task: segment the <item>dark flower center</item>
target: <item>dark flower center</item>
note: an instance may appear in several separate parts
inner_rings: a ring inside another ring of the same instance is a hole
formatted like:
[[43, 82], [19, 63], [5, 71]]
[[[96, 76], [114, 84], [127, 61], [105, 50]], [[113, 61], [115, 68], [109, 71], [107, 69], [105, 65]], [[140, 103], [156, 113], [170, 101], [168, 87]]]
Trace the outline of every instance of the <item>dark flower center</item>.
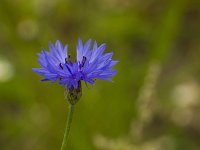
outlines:
[[71, 62], [71, 55], [69, 53], [68, 57], [65, 58], [65, 62], [67, 63]]
[[[65, 58], [65, 63], [68, 64], [73, 64], [71, 60], [71, 55], [69, 53], [68, 57]], [[63, 67], [61, 63], [60, 62], [59, 66], [63, 71]]]
[[81, 67], [84, 67], [84, 65], [86, 61], [86, 57], [84, 56], [83, 55], [82, 64], [81, 62]]
[[63, 70], [63, 67], [61, 63], [59, 65], [62, 70]]
[[71, 55], [69, 53], [68, 57], [65, 58], [65, 62], [68, 64], [73, 64], [71, 60]]

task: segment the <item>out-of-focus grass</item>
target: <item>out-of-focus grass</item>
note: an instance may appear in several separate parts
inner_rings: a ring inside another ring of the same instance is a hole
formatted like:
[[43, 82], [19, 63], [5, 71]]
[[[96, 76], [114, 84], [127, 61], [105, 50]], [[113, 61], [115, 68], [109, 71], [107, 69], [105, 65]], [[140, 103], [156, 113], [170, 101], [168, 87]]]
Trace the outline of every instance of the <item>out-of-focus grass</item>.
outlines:
[[114, 150], [132, 150], [136, 149], [147, 150], [153, 149], [158, 150], [198, 150], [200, 146], [198, 140], [200, 136], [200, 120], [198, 115], [200, 110], [199, 80], [200, 70], [200, 31], [199, 27], [200, 23], [200, 2], [196, 0], [173, 0], [165, 1], [151, 0], [147, 1], [141, 0], [104, 0], [100, 1], [84, 0], [69, 1], [59, 0], [32, 0], [28, 1], [22, 0], [13, 1], [9, 0], [1, 0], [0, 5], [0, 114], [0, 149], [7, 150], [16, 149], [23, 150], [28, 149], [41, 150], [45, 149], [52, 150], [60, 148], [68, 110], [67, 104], [63, 94], [64, 89], [58, 85], [40, 82], [41, 77], [33, 73], [31, 67], [38, 67], [36, 52], [40, 52], [42, 48], [48, 49], [48, 41], [55, 42], [58, 38], [64, 43], [68, 43], [70, 52], [74, 56], [78, 36], [85, 41], [90, 38], [100, 43], [106, 42], [108, 51], [114, 51], [114, 59], [119, 60], [119, 64], [115, 67], [118, 73], [113, 79], [114, 83], [99, 81], [88, 89], [84, 86], [82, 98], [76, 107], [69, 143], [69, 150], [76, 150], [82, 149], [91, 150], [97, 149]]

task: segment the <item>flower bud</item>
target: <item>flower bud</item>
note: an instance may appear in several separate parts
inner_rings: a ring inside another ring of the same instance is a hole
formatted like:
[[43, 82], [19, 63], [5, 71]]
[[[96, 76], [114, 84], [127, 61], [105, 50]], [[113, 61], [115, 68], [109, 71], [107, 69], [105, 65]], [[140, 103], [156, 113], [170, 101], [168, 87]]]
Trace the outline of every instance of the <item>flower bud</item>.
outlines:
[[81, 81], [78, 81], [78, 87], [76, 90], [72, 85], [71, 88], [67, 89], [69, 88], [66, 88], [65, 93], [65, 97], [69, 103], [69, 104], [74, 105], [78, 102], [82, 95], [82, 90]]

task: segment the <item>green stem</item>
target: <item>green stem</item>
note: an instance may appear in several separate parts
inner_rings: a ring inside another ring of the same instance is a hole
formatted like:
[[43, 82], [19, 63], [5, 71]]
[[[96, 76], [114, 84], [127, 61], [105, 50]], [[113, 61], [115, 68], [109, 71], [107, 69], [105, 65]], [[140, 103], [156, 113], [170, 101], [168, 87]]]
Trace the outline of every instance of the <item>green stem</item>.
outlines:
[[69, 105], [69, 110], [68, 115], [66, 127], [63, 140], [61, 148], [61, 150], [66, 150], [67, 143], [69, 136], [70, 129], [72, 121], [73, 114], [74, 110], [74, 105], [69, 104], [71, 105]]

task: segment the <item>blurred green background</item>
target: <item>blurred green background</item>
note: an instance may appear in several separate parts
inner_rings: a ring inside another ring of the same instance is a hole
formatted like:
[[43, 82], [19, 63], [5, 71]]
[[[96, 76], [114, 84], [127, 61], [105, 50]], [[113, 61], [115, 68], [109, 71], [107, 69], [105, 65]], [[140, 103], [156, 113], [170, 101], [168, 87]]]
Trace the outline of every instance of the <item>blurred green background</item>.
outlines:
[[43, 48], [48, 49], [48, 40], [54, 43], [58, 38], [64, 44], [69, 43], [69, 50], [75, 58], [75, 50], [78, 37], [82, 38], [84, 42], [90, 38], [97, 40], [98, 44], [107, 43], [107, 52], [114, 51], [114, 59], [119, 61], [115, 68], [119, 72], [113, 79], [115, 83], [108, 83], [104, 81], [97, 81], [95, 85], [88, 88], [84, 85], [82, 98], [76, 106], [68, 147], [69, 150], [200, 150], [200, 37], [200, 0], [194, 0], [70, 0], [0, 0], [0, 150], [60, 150], [68, 109], [68, 105], [64, 97], [64, 88], [57, 84], [41, 83], [42, 78], [31, 71], [32, 67], [39, 67], [37, 60], [37, 54]]

